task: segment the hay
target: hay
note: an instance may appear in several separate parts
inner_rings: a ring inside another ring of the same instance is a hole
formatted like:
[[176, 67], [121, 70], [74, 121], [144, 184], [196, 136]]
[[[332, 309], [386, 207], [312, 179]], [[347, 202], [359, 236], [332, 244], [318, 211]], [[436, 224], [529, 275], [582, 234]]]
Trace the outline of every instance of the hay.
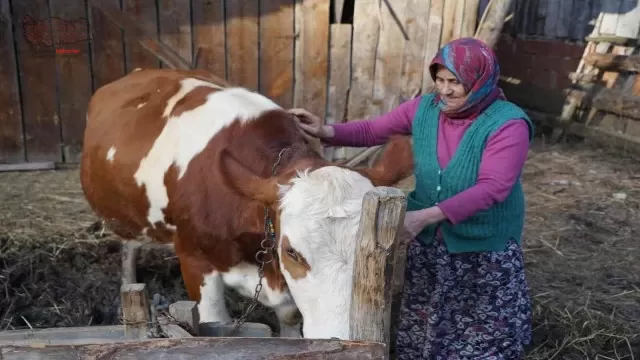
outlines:
[[640, 358], [640, 253], [636, 239], [640, 234], [640, 164], [635, 160], [601, 150], [590, 149], [583, 145], [575, 146], [566, 145], [545, 149], [537, 148], [532, 152], [523, 175], [523, 182], [527, 196], [528, 210], [525, 232], [525, 261], [534, 304], [534, 340], [527, 359], [627, 359]]
[[[640, 163], [585, 146], [564, 145], [547, 148], [538, 145], [532, 150], [523, 176], [528, 208], [525, 236], [525, 259], [534, 307], [534, 340], [527, 353], [527, 359], [640, 359], [640, 254], [636, 240], [640, 234]], [[19, 173], [0, 173], [0, 200], [2, 204], [0, 215], [0, 330], [35, 327], [80, 326], [118, 323], [120, 264], [119, 242], [107, 231], [103, 231], [84, 201], [79, 185], [77, 170]], [[158, 292], [170, 302], [186, 298], [176, 259], [167, 251], [142, 251], [138, 264], [139, 280], [147, 283], [151, 295]], [[248, 321], [264, 321], [275, 329], [277, 323], [272, 313], [261, 307]], [[228, 300], [233, 314], [238, 317], [247, 303], [238, 301], [234, 293], [228, 293]], [[402, 186], [412, 187], [410, 180]]]

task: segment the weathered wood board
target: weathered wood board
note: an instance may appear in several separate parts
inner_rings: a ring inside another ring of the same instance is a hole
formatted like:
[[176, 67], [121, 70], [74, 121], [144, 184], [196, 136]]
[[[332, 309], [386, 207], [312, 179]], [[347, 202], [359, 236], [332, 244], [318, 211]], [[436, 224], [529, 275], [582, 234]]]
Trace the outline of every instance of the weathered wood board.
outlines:
[[169, 46], [183, 59], [188, 63], [192, 63], [192, 47], [191, 24], [191, 15], [190, 0], [158, 0], [158, 11], [159, 35], [162, 42]]
[[261, 2], [260, 33], [260, 92], [272, 99], [281, 106], [285, 108], [293, 108], [294, 74], [295, 61], [294, 54], [295, 33], [294, 10], [294, 0], [271, 0]]
[[[329, 63], [330, 65], [328, 83], [329, 82], [326, 123], [329, 124], [339, 123], [346, 121], [347, 113], [347, 101], [349, 94], [351, 78], [351, 42], [352, 24], [331, 24], [330, 47], [330, 56]], [[329, 159], [344, 159], [345, 155], [344, 148], [326, 147], [325, 153]]]
[[417, 91], [421, 91], [425, 58], [426, 43], [428, 34], [430, 10], [431, 0], [407, 0], [406, 3], [404, 22], [408, 38], [405, 44], [400, 84], [402, 84], [400, 91], [400, 103], [410, 99]]
[[224, 0], [192, 0], [193, 30], [194, 53], [199, 48], [203, 48], [200, 64], [200, 68], [207, 69], [220, 78], [227, 79], [226, 41], [224, 11]]
[[102, 6], [120, 10], [120, 4], [119, 0], [105, 0], [98, 3], [92, 1], [91, 4], [99, 4], [101, 8], [97, 8], [95, 5], [89, 10], [91, 15], [91, 27], [93, 32], [92, 49], [92, 62], [94, 91], [106, 84], [111, 82], [119, 78], [125, 74], [125, 67], [123, 45], [124, 38], [121, 30], [117, 24], [101, 10]]
[[[157, 58], [141, 47], [138, 41], [139, 35], [130, 33], [126, 31], [124, 32], [125, 38], [126, 72], [130, 72], [137, 68], [156, 68], [161, 67], [161, 63]], [[122, 0], [122, 11], [130, 15], [139, 22], [140, 27], [152, 34], [158, 34], [157, 8], [155, 2], [150, 2], [147, 0]]]
[[440, 48], [440, 41], [443, 24], [443, 20], [444, 0], [431, 0], [428, 22], [428, 26], [427, 35], [425, 39], [425, 54], [424, 58], [422, 88], [421, 92], [424, 94], [432, 91], [434, 83], [433, 79], [432, 79], [428, 68], [431, 61]]
[[226, 0], [226, 29], [227, 43], [226, 52], [228, 81], [236, 85], [242, 86], [255, 91], [259, 90], [259, 57], [258, 36], [259, 0]]
[[[67, 56], [63, 54], [55, 57], [58, 81], [59, 125], [61, 129], [61, 138], [63, 145], [62, 149], [65, 163], [79, 163], [81, 154], [86, 115], [86, 110], [92, 91], [92, 87], [89, 40], [83, 40], [69, 44], [61, 44], [59, 48], [75, 51]], [[52, 16], [68, 21], [74, 21], [86, 19], [87, 10], [85, 2], [74, 0], [57, 0], [51, 2], [50, 9]], [[79, 27], [77, 31], [86, 31], [87, 39], [92, 38], [93, 30]], [[55, 41], [61, 41], [60, 37], [66, 35], [54, 32]]]
[[401, 90], [406, 84], [401, 83], [404, 58], [403, 56], [407, 37], [407, 32], [405, 24], [406, 13], [408, 4], [406, 0], [389, 0], [383, 2], [380, 11], [380, 20], [381, 24], [378, 45], [376, 50], [372, 100], [372, 111], [376, 116], [387, 112], [399, 104], [399, 98]]
[[295, 107], [303, 107], [323, 119], [326, 117], [327, 82], [329, 50], [328, 46], [329, 40], [329, 26], [330, 0], [308, 0], [304, 1], [296, 1], [295, 10], [295, 31], [296, 35], [295, 48], [295, 78], [293, 103]]
[[[15, 25], [17, 35], [15, 39], [16, 43], [19, 74], [20, 94], [22, 101], [23, 119], [27, 152], [27, 161], [62, 161], [60, 128], [58, 125], [60, 120], [57, 100], [56, 59], [56, 45], [51, 33], [39, 34], [43, 37], [38, 39], [39, 26], [51, 26], [48, 1], [18, 1], [12, 3], [12, 18]], [[36, 33], [33, 37], [29, 33]]]
[[0, 163], [16, 163], [25, 161], [24, 135], [22, 128], [22, 110], [20, 104], [20, 90], [18, 86], [18, 81], [15, 54], [13, 42], [14, 38], [11, 30], [13, 22], [8, 1], [2, 1], [0, 4], [0, 125]]
[[184, 338], [180, 339], [156, 339], [144, 341], [89, 345], [85, 344], [72, 346], [59, 345], [36, 347], [5, 346], [0, 349], [0, 359], [5, 360], [34, 360], [38, 359], [59, 360], [76, 359], [81, 360], [98, 359], [121, 360], [171, 360], [175, 359], [188, 360], [242, 360], [275, 359], [284, 360], [288, 359], [323, 360], [379, 360], [387, 359], [386, 346], [380, 343], [331, 340], [318, 340], [275, 338]]
[[355, 2], [354, 9], [351, 64], [352, 72], [351, 86], [348, 101], [348, 121], [359, 119], [366, 118], [372, 115], [372, 98], [374, 82], [376, 47], [379, 40], [379, 21], [372, 21], [379, 10], [378, 6], [381, 2], [378, 0], [360, 0]]

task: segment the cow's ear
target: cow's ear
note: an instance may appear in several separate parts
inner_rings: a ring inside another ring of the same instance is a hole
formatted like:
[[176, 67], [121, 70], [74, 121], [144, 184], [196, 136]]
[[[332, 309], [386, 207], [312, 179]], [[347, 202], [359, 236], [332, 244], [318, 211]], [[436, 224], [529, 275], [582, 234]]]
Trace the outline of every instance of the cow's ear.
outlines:
[[224, 182], [230, 187], [243, 196], [253, 199], [267, 205], [271, 205], [277, 202], [279, 198], [278, 196], [279, 192], [277, 177], [263, 178], [255, 174], [239, 161], [225, 148], [219, 155], [219, 169]]
[[408, 136], [392, 136], [385, 146], [379, 158], [372, 167], [353, 169], [359, 172], [371, 180], [374, 186], [392, 186], [411, 175], [414, 169], [413, 156], [411, 138]]

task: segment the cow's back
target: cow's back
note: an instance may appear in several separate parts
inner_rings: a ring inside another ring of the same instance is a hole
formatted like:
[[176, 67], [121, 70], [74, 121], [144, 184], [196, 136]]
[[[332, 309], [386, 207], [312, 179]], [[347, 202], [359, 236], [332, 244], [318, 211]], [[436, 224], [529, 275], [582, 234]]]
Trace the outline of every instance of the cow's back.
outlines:
[[[180, 81], [188, 78], [194, 82], [191, 88], [202, 87], [215, 88], [217, 83], [223, 86], [229, 85], [201, 71], [184, 71], [161, 69], [150, 69], [135, 71], [98, 89], [89, 102], [84, 138], [81, 166], [81, 184], [87, 200], [94, 211], [107, 222], [108, 226], [119, 235], [125, 238], [132, 238], [149, 229], [151, 223], [158, 219], [163, 226], [163, 214], [150, 214], [151, 202], [160, 195], [151, 193], [156, 189], [147, 188], [149, 184], [144, 182], [145, 177], [156, 176], [165, 177], [165, 171], [154, 173], [154, 169], [160, 171], [156, 164], [145, 160], [164, 129], [170, 116], [175, 116], [182, 104], [177, 102], [184, 97], [185, 88]], [[149, 233], [162, 241], [171, 241], [171, 231], [166, 231], [162, 225], [159, 230]], [[141, 163], [146, 162], [147, 171], [141, 170]]]

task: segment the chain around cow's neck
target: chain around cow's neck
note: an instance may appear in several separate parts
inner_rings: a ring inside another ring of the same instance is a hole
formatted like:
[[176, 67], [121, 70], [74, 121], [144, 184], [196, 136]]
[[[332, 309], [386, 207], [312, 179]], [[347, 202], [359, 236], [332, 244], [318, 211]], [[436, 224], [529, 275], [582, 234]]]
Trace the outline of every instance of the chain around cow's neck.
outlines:
[[[258, 272], [259, 276], [259, 281], [256, 286], [254, 296], [250, 305], [249, 305], [244, 313], [238, 320], [228, 335], [229, 336], [233, 335], [247, 319], [248, 315], [254, 310], [258, 302], [258, 298], [262, 288], [262, 281], [264, 277], [264, 266], [272, 261], [277, 254], [274, 250], [276, 241], [275, 240], [276, 236], [273, 221], [270, 215], [268, 206], [264, 206], [264, 231], [265, 237], [261, 242], [261, 248], [255, 255], [256, 260], [260, 263]], [[271, 175], [275, 176], [277, 167], [281, 161], [282, 155], [286, 148], [283, 148], [279, 153], [277, 158], [272, 167]]]

